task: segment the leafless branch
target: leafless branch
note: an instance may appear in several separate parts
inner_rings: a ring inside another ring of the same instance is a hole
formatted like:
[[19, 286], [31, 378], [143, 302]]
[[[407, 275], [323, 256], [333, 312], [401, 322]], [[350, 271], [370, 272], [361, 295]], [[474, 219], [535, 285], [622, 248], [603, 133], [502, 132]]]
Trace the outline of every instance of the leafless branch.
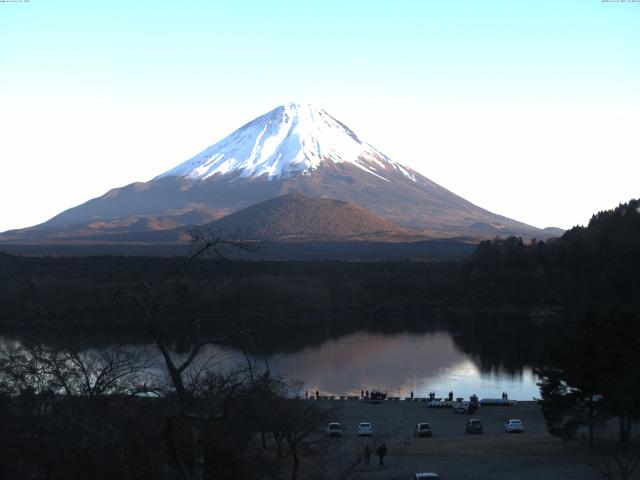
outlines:
[[624, 446], [614, 441], [605, 439], [598, 442], [595, 446], [586, 462], [589, 466], [604, 478], [608, 480], [629, 480], [633, 478], [635, 472], [640, 466], [640, 443], [636, 441]]

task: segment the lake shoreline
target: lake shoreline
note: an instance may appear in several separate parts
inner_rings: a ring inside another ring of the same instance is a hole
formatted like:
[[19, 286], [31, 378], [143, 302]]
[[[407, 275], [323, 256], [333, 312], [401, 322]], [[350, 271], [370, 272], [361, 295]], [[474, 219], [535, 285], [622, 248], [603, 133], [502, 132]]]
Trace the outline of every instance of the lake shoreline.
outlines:
[[[421, 321], [429, 321], [454, 316], [458, 319], [480, 315], [513, 316], [527, 317], [541, 323], [551, 322], [573, 315], [586, 307], [550, 306], [520, 306], [508, 305], [486, 306], [471, 306], [459, 305], [445, 306], [433, 306], [410, 308], [390, 308], [386, 307], [370, 308], [347, 308], [328, 311], [249, 311], [245, 313], [234, 311], [224, 311], [215, 316], [198, 316], [198, 320], [202, 328], [217, 329], [227, 329], [231, 326], [244, 325], [249, 327], [264, 326], [276, 327], [305, 326], [318, 323], [327, 324], [348, 318], [374, 323], [378, 319], [399, 319], [412, 322]], [[65, 330], [99, 332], [107, 333], [115, 330], [144, 331], [143, 320], [141, 316], [132, 315], [123, 317], [114, 318], [110, 316], [102, 317], [97, 322], [95, 318], [74, 318], [67, 320], [44, 318], [33, 320], [0, 318], [0, 334], [9, 333], [21, 333], [30, 331]], [[157, 324], [168, 327], [183, 327], [185, 323], [193, 322], [193, 318], [174, 317], [168, 318], [159, 318]]]

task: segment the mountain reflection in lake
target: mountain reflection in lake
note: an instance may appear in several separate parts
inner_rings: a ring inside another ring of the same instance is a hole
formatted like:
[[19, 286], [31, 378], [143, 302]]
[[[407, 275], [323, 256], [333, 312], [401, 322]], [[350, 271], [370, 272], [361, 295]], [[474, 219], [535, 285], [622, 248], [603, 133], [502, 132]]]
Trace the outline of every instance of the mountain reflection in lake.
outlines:
[[438, 396], [445, 396], [451, 389], [458, 396], [467, 397], [475, 392], [480, 398], [499, 397], [504, 390], [511, 398], [529, 400], [538, 395], [537, 378], [527, 366], [518, 374], [510, 374], [499, 369], [489, 372], [481, 372], [471, 359], [457, 348], [450, 332], [381, 334], [360, 331], [295, 353], [273, 355], [270, 359], [270, 365], [274, 372], [304, 381], [303, 390], [308, 390], [310, 394], [317, 389], [323, 394], [344, 395], [359, 395], [362, 390], [379, 389], [395, 396], [409, 396], [412, 390], [417, 397], [426, 397], [431, 390]]
[[[468, 325], [458, 333], [452, 333], [447, 329], [433, 329], [427, 332], [412, 330], [381, 332], [363, 329], [336, 335], [315, 336], [308, 331], [308, 342], [279, 348], [275, 345], [263, 354], [248, 352], [249, 357], [263, 365], [266, 358], [272, 373], [302, 382], [300, 395], [307, 390], [310, 396], [318, 390], [324, 395], [359, 395], [361, 391], [375, 389], [387, 392], [391, 396], [408, 397], [413, 390], [415, 397], [427, 397], [430, 391], [443, 398], [451, 389], [456, 397], [468, 397], [475, 393], [481, 398], [496, 398], [506, 391], [511, 399], [530, 400], [539, 394], [534, 375], [525, 351], [527, 342], [531, 345], [531, 336], [509, 334], [510, 342], [499, 337], [508, 329], [479, 329]], [[97, 345], [95, 339], [88, 343], [80, 342], [81, 351], [90, 352], [108, 345], [116, 345], [147, 351], [151, 359], [149, 373], [153, 376], [165, 374], [159, 351], [147, 343], [148, 339], [143, 334], [143, 341], [101, 338]], [[225, 370], [246, 365], [245, 355], [239, 349], [229, 345], [214, 345], [204, 349], [198, 364], [206, 363], [209, 368]], [[0, 344], [33, 342], [21, 337], [0, 336]], [[174, 345], [176, 358], [186, 358], [188, 346], [178, 342]], [[524, 344], [516, 343], [513, 338], [523, 338]]]

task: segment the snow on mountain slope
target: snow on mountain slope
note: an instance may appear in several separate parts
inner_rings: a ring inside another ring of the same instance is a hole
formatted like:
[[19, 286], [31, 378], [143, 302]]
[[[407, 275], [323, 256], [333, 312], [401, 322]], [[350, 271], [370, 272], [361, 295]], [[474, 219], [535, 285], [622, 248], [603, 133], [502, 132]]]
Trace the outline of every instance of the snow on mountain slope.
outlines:
[[[169, 229], [173, 226], [207, 222], [279, 196], [297, 192], [310, 197], [339, 200], [358, 205], [396, 225], [430, 237], [492, 238], [496, 236], [519, 235], [532, 238], [546, 238], [553, 234], [488, 211], [466, 200], [418, 173], [393, 161], [370, 145], [360, 140], [353, 131], [323, 110], [304, 105], [287, 104], [257, 118], [187, 161], [147, 182], [137, 182], [110, 190], [106, 194], [64, 211], [40, 225], [0, 235], [0, 240], [18, 241], [27, 239], [88, 238], [96, 235]], [[414, 152], [419, 158], [423, 152]]]
[[311, 106], [289, 103], [257, 118], [192, 158], [155, 178], [174, 176], [196, 179], [205, 179], [218, 174], [240, 173], [242, 177], [259, 177], [265, 175], [269, 178], [286, 178], [296, 174], [309, 173], [325, 162], [350, 163], [371, 174], [388, 181], [383, 172], [390, 167], [415, 180], [414, 172], [390, 159], [370, 145], [361, 141], [350, 129], [323, 110]]

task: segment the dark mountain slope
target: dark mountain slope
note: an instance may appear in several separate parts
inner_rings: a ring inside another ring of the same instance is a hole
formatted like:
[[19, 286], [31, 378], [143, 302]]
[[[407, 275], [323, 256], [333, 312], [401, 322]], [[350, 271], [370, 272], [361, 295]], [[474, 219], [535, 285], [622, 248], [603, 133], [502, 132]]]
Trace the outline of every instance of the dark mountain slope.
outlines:
[[212, 229], [227, 232], [245, 232], [251, 238], [259, 239], [298, 240], [354, 239], [388, 239], [399, 238], [408, 239], [417, 237], [409, 232], [355, 204], [338, 200], [309, 197], [300, 193], [293, 193], [265, 201], [225, 217], [211, 224]]

